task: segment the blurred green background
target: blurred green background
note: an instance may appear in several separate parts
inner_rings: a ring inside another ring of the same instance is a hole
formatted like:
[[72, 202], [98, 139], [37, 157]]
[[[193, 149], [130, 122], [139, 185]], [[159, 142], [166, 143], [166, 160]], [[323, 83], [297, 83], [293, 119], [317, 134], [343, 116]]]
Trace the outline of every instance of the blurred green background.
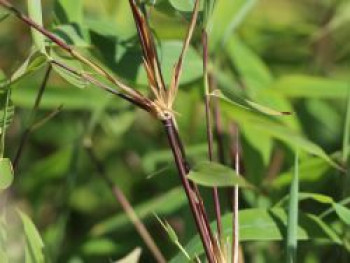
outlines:
[[[111, 178], [123, 191], [137, 211], [166, 256], [170, 258], [178, 252], [154, 217], [153, 212], [166, 219], [174, 228], [184, 245], [196, 232], [171, 156], [163, 129], [155, 119], [117, 98], [77, 80], [60, 74], [56, 69], [51, 75], [35, 120], [40, 120], [61, 105], [62, 109], [58, 114], [32, 133], [25, 147], [11, 190], [11, 203], [28, 213], [40, 231], [52, 262], [110, 262], [122, 257], [136, 247], [142, 247], [141, 262], [155, 262], [102, 179], [83, 147], [84, 139], [91, 137], [94, 150]], [[221, 5], [214, 12], [213, 26], [209, 28], [209, 41], [213, 74], [220, 89], [234, 98], [242, 96], [281, 111], [292, 111], [291, 115], [281, 121], [321, 147], [338, 162], [345, 161], [340, 158], [343, 148], [345, 117], [350, 79], [350, 2], [345, 0], [280, 0], [232, 1], [221, 0]], [[145, 74], [142, 69], [142, 59], [132, 15], [127, 1], [103, 0], [60, 1], [48, 0], [43, 2], [44, 25], [81, 51], [103, 64], [142, 92], [147, 93]], [[293, 163], [293, 148], [247, 128], [242, 126], [242, 148], [245, 178], [264, 190], [264, 195], [243, 191], [241, 208], [266, 208], [272, 206], [288, 193]], [[206, 159], [206, 138], [204, 118], [200, 32], [200, 20], [185, 65], [183, 76], [175, 106], [179, 129], [191, 161]], [[179, 54], [190, 15], [187, 1], [167, 0], [148, 3], [150, 21], [158, 46], [166, 80], [169, 80], [173, 64]], [[46, 65], [41, 66], [12, 85], [12, 99], [15, 106], [15, 115], [7, 134], [5, 155], [14, 159], [20, 139], [28, 123], [37, 92], [45, 72]], [[346, 197], [350, 187], [344, 180], [346, 176], [321, 159], [301, 152], [300, 191], [324, 194], [340, 201]], [[0, 68], [8, 78], [14, 73], [30, 54], [32, 43], [30, 29], [12, 15], [0, 23]], [[347, 262], [346, 249], [336, 245], [322, 245], [307, 241], [299, 243], [298, 262]], [[284, 242], [246, 242], [242, 244], [247, 263], [283, 262]], [[319, 214], [328, 206], [304, 200], [300, 206], [303, 211]], [[344, 237], [340, 221], [331, 216], [327, 222]], [[202, 191], [213, 221], [211, 193], [206, 189]], [[222, 190], [223, 211], [229, 212], [229, 195]], [[12, 1], [14, 5], [26, 12], [26, 1]], [[15, 241], [9, 253], [16, 255], [20, 249]], [[229, 146], [228, 136], [225, 132], [225, 146]], [[227, 132], [228, 121], [225, 116], [224, 127]], [[349, 247], [349, 236], [343, 238]], [[68, 10], [61, 7], [72, 5]]]

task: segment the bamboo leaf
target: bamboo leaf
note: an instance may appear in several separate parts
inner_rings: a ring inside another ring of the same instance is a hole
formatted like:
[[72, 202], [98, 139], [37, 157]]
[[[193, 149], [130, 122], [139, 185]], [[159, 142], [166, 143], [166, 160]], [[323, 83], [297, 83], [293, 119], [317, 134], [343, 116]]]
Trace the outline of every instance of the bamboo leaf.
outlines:
[[229, 100], [220, 94], [219, 98], [221, 98], [221, 105], [222, 111], [226, 116], [235, 120], [239, 125], [246, 126], [247, 128], [254, 129], [274, 138], [279, 140], [285, 143], [292, 148], [297, 148], [306, 152], [310, 154], [315, 155], [325, 160], [330, 164], [335, 167], [340, 169], [339, 165], [338, 165], [317, 145], [308, 140], [298, 133], [292, 130], [288, 127], [284, 125], [280, 122], [267, 117], [261, 114], [256, 113], [249, 109], [240, 105]]
[[348, 225], [350, 225], [350, 209], [349, 209], [342, 205], [338, 203], [333, 203], [333, 206], [336, 213], [341, 220]]
[[9, 158], [1, 158], [0, 161], [0, 191], [7, 189], [12, 183], [14, 178], [14, 174], [12, 164]]
[[331, 79], [322, 77], [318, 77], [305, 75], [289, 75], [279, 78], [273, 85], [271, 91], [281, 94], [286, 97], [293, 98], [344, 98], [348, 95], [350, 88], [349, 84], [345, 82], [338, 80]]
[[292, 263], [296, 262], [297, 256], [297, 239], [298, 217], [299, 211], [298, 206], [299, 202], [298, 198], [299, 190], [299, 178], [298, 153], [296, 153], [295, 156], [294, 175], [290, 189], [290, 195], [288, 211], [287, 232], [287, 262]]
[[[249, 241], [262, 241], [266, 242], [271, 241], [282, 241], [286, 238], [287, 218], [287, 214], [285, 210], [278, 208], [268, 210], [264, 209], [253, 209], [240, 210], [239, 214], [239, 220], [240, 224], [239, 229], [240, 242]], [[335, 244], [341, 244], [341, 241], [337, 234], [326, 224], [319, 218], [313, 215], [309, 214], [300, 213], [299, 218], [299, 222], [297, 230], [297, 237], [299, 241], [312, 240], [320, 240]], [[196, 255], [200, 256], [204, 251], [199, 237], [197, 234], [185, 247], [185, 249], [192, 259]], [[224, 237], [230, 239], [232, 236], [232, 214], [227, 214], [222, 217], [222, 222]], [[179, 253], [169, 262], [174, 263], [187, 262], [186, 259], [182, 253]], [[216, 222], [212, 222], [211, 225], [215, 231], [216, 226]]]
[[83, 1], [81, 0], [73, 0], [75, 1], [67, 0], [57, 0], [56, 2], [55, 0], [55, 5], [54, 10], [57, 17], [62, 24], [74, 23], [79, 24], [79, 25], [83, 23]]
[[204, 161], [195, 166], [188, 175], [188, 179], [200, 185], [210, 187], [223, 187], [238, 186], [244, 188], [249, 188], [254, 189], [255, 187], [248, 182], [241, 176], [237, 175], [235, 171], [229, 167], [214, 162]]
[[138, 263], [140, 259], [141, 253], [141, 248], [135, 248], [135, 249], [122, 259], [115, 261], [115, 263]]
[[[28, 10], [29, 17], [34, 21], [41, 26], [43, 26], [42, 9], [42, 7], [41, 0], [27, 0]], [[31, 29], [33, 39], [34, 43], [37, 48], [41, 53], [46, 55], [45, 43], [45, 39], [43, 35], [35, 29]]]
[[25, 242], [25, 263], [44, 263], [45, 261], [44, 250], [44, 244], [42, 239], [39, 233], [31, 219], [25, 214], [18, 210], [18, 213], [22, 222], [24, 228]]

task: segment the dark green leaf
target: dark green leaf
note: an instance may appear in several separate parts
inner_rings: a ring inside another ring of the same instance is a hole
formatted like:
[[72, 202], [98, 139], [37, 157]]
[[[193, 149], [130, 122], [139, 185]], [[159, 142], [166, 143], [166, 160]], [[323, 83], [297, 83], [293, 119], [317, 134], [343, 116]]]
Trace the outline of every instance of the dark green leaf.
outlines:
[[55, 13], [61, 23], [64, 24], [73, 23], [82, 24], [83, 20], [83, 1], [81, 0], [73, 0], [75, 1], [67, 0], [56, 0], [55, 3], [55, 8], [54, 6]]

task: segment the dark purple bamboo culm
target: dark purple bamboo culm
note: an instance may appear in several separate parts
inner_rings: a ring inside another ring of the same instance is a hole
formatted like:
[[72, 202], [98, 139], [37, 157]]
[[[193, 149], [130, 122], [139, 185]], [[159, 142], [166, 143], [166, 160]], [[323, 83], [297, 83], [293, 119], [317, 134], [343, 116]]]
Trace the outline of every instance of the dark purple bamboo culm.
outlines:
[[214, 263], [213, 246], [212, 240], [210, 238], [209, 231], [206, 227], [203, 216], [199, 207], [201, 204], [196, 201], [196, 194], [193, 190], [187, 177], [188, 172], [188, 168], [184, 162], [185, 158], [183, 155], [183, 148], [179, 140], [179, 136], [177, 131], [174, 125], [173, 119], [170, 118], [163, 120], [163, 123], [174, 158], [177, 169], [183, 186], [189, 202], [191, 211], [194, 216], [195, 222], [203, 244], [209, 262]]

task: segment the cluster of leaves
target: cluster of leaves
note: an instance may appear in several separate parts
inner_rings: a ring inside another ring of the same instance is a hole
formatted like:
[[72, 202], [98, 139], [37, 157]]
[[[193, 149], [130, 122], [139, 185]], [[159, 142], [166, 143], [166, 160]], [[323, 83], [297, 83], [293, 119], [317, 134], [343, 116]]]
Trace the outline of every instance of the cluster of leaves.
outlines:
[[[175, 109], [179, 116], [178, 124], [193, 166], [189, 179], [204, 187], [229, 187], [235, 185], [242, 187], [239, 236], [248, 262], [282, 262], [285, 250], [293, 263], [297, 243], [299, 248], [298, 259], [302, 262], [318, 262], [327, 257], [334, 258], [335, 251], [340, 250], [345, 254], [350, 252], [349, 229], [350, 211], [347, 207], [349, 190], [347, 165], [348, 159], [350, 112], [345, 106], [350, 87], [348, 76], [349, 45], [345, 45], [350, 5], [345, 1], [318, 3], [311, 1], [291, 1], [221, 0], [206, 1], [201, 16], [207, 26], [210, 52], [210, 73], [214, 76], [218, 90], [210, 96], [219, 101], [225, 128], [232, 120], [238, 125], [241, 133], [243, 171], [244, 179], [237, 176], [228, 166], [206, 161], [205, 125], [198, 116], [203, 114], [202, 97], [202, 55], [198, 35], [187, 54]], [[0, 65], [6, 74], [0, 74], [0, 127], [2, 144], [0, 150], [0, 192], [11, 206], [2, 211], [0, 226], [0, 258], [30, 262], [99, 262], [121, 257], [142, 243], [139, 239], [129, 237], [134, 233], [126, 216], [120, 210], [115, 216], [115, 202], [102, 181], [94, 177], [95, 169], [82, 147], [85, 138], [93, 137], [94, 145], [107, 171], [130, 198], [138, 215], [153, 231], [161, 249], [175, 255], [170, 262], [184, 262], [189, 258], [199, 257], [205, 252], [191, 222], [183, 190], [179, 188], [172, 162], [172, 156], [157, 123], [144, 113], [119, 100], [96, 89], [76, 76], [55, 65], [36, 117], [47, 116], [61, 104], [65, 110], [32, 134], [13, 183], [14, 175], [10, 158], [15, 155], [19, 139], [26, 128], [45, 66], [53, 57], [82, 72], [89, 71], [86, 67], [66, 54], [36, 31], [32, 30], [32, 45], [26, 44], [25, 51], [17, 51], [14, 44], [20, 41], [19, 22], [5, 10], [0, 9], [0, 51], [3, 58]], [[58, 0], [48, 1], [28, 1], [28, 14], [36, 23], [43, 24], [65, 42], [145, 93], [148, 84], [134, 25], [127, 1]], [[142, 2], [148, 13], [155, 35], [165, 82], [169, 83], [174, 65], [180, 52], [186, 27], [179, 26], [189, 19], [193, 1], [162, 0]], [[224, 238], [232, 238], [232, 218], [228, 205], [224, 209], [228, 213], [222, 218]], [[162, 229], [154, 218], [153, 213], [166, 218], [169, 223], [163, 224], [176, 247], [166, 244]], [[136, 249], [122, 262], [136, 262], [140, 256], [140, 250]], [[42, 236], [27, 215], [16, 208], [13, 216], [12, 204], [30, 213]], [[12, 216], [21, 220], [22, 227], [11, 227]], [[25, 244], [11, 236], [19, 236], [18, 232], [25, 236]], [[14, 246], [25, 247], [19, 254], [10, 249]], [[152, 261], [144, 249], [142, 260]], [[318, 10], [317, 15], [309, 12], [311, 4]], [[319, 13], [328, 18], [326, 23], [318, 18]], [[327, 246], [321, 255], [318, 251], [320, 246]], [[18, 64], [18, 58], [25, 56], [24, 62]], [[227, 135], [224, 143], [230, 144]], [[11, 186], [14, 192], [5, 191]], [[206, 204], [212, 201], [205, 196]]]

